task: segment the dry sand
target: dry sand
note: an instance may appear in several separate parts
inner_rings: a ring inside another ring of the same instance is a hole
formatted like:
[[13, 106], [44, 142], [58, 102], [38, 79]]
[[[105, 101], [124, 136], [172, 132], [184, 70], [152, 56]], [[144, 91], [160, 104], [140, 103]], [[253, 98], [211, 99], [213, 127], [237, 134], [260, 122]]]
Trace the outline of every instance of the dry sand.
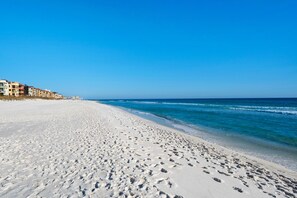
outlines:
[[0, 101], [0, 197], [144, 197], [183, 197], [187, 198], [208, 197], [223, 198], [258, 197], [297, 197], [297, 174], [280, 166], [240, 154], [183, 133], [135, 116], [117, 108], [89, 101], [61, 101], [27, 100], [25, 101]]

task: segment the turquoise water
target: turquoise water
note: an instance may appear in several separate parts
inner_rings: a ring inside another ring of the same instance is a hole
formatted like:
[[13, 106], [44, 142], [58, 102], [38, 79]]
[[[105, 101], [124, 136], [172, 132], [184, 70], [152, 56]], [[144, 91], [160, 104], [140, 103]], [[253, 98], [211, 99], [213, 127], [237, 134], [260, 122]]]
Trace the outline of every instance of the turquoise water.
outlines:
[[167, 99], [156, 99], [154, 100], [100, 100], [100, 102], [120, 107], [137, 114], [165, 125], [177, 128], [191, 134], [222, 145], [228, 147], [234, 148], [245, 152], [283, 165], [297, 171], [297, 99]]

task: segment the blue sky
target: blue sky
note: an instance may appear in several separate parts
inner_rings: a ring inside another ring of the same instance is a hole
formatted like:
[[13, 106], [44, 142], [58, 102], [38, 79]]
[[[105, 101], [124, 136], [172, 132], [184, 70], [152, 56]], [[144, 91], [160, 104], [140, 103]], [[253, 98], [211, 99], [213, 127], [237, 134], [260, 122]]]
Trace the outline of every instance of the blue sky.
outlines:
[[222, 97], [297, 97], [297, 1], [280, 0], [206, 1], [175, 1], [171, 0], [129, 1], [53, 1], [20, 1], [0, 1], [0, 78], [4, 78], [58, 91], [66, 95], [79, 95], [86, 98], [153, 98]]

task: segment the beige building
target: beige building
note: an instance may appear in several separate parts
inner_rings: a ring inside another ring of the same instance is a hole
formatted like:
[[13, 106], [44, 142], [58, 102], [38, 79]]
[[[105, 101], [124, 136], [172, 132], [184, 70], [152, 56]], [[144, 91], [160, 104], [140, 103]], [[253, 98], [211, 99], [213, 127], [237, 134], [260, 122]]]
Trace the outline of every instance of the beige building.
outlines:
[[23, 96], [37, 97], [44, 98], [63, 99], [63, 97], [62, 95], [55, 92], [53, 92], [49, 90], [44, 90], [30, 86], [26, 85], [16, 82], [10, 82], [6, 80], [0, 80], [0, 96], [3, 95], [3, 96], [7, 95], [8, 96], [12, 96], [16, 97]]
[[42, 97], [42, 90], [37, 88], [37, 97]]
[[9, 96], [12, 96], [19, 97], [19, 83], [17, 82], [10, 82], [9, 85]]

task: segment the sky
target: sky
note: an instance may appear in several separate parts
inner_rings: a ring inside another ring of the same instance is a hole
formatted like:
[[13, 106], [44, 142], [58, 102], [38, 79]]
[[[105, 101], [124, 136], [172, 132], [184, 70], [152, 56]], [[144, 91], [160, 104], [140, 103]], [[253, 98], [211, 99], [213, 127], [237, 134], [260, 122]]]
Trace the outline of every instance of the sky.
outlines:
[[0, 1], [0, 78], [21, 82], [41, 88], [53, 90], [69, 96], [78, 95], [84, 98], [102, 99], [115, 98], [217, 98], [252, 97], [297, 97], [297, 0], [291, 0], [227, 0], [181, 1], [169, 0], [99, 1], [82, 0], [60, 1], [52, 0], [45, 1], [36, 0]]

